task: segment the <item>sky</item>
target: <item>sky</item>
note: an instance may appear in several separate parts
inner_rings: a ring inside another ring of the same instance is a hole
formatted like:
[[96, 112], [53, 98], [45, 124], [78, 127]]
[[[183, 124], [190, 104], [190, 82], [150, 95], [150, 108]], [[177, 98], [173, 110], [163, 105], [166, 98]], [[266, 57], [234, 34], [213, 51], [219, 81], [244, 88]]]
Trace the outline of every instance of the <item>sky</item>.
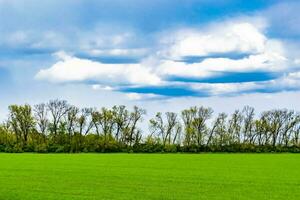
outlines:
[[177, 111], [192, 106], [210, 106], [217, 112], [232, 112], [246, 105], [254, 106], [258, 111], [276, 108], [300, 109], [300, 17], [299, 13], [300, 1], [278, 0], [254, 0], [250, 1], [236, 0], [66, 0], [0, 0], [0, 120], [7, 116], [7, 106], [11, 104], [34, 104], [58, 98], [80, 107], [109, 107], [115, 105], [140, 106], [146, 108], [149, 117], [158, 111]]

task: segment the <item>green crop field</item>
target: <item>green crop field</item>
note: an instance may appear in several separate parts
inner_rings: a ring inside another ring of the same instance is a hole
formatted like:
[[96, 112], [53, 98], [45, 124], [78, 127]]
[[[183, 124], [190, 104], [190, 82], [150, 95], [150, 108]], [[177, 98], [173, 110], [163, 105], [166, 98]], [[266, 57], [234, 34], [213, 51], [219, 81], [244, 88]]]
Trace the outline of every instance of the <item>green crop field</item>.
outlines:
[[300, 199], [300, 155], [294, 154], [0, 154], [0, 200], [42, 200], [51, 199], [55, 200], [66, 199], [164, 199], [254, 199]]

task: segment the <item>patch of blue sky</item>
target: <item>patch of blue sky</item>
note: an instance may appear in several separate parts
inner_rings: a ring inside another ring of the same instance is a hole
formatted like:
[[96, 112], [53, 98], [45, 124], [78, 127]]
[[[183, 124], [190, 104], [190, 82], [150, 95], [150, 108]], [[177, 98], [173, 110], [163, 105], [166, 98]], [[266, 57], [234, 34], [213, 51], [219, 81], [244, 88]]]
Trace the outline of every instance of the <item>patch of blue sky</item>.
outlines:
[[172, 81], [186, 82], [207, 83], [238, 83], [251, 82], [255, 82], [273, 80], [280, 77], [281, 73], [266, 72], [262, 72], [258, 71], [256, 72], [228, 72], [218, 73], [218, 75], [212, 77], [202, 78], [197, 78], [199, 79], [194, 78], [182, 77], [171, 77], [167, 80]]
[[[56, 0], [44, 0], [42, 5], [33, 0], [18, 0], [18, 4], [12, 5], [7, 4], [2, 6], [0, 17], [3, 19], [8, 19], [3, 17], [10, 17], [9, 23], [6, 21], [5, 25], [12, 28], [18, 27], [34, 27], [39, 29], [43, 28], [64, 29], [74, 26], [78, 28], [90, 28], [101, 22], [120, 24], [123, 26], [132, 26], [137, 28], [146, 32], [151, 31], [155, 31], [166, 28], [166, 26], [179, 25], [185, 24], [186, 25], [205, 23], [209, 21], [231, 15], [235, 13], [245, 13], [250, 12], [264, 8], [268, 6], [272, 3], [279, 2], [275, 0], [253, 0], [249, 1], [239, 0], [220, 0], [216, 1], [204, 0], [154, 0], [150, 1], [128, 0], [117, 0], [113, 1], [105, 0], [92, 0], [88, 1], [82, 0], [76, 1], [68, 0], [64, 1]], [[13, 6], [19, 9], [13, 9]]]
[[0, 57], [9, 58], [23, 58], [29, 56], [32, 58], [32, 57], [37, 56], [41, 56], [46, 55], [48, 56], [55, 52], [55, 50], [54, 49], [44, 48], [39, 48], [21, 47], [17, 48], [7, 47], [9, 48], [0, 47]]
[[11, 74], [9, 70], [0, 66], [0, 89], [2, 93], [9, 89], [10, 85], [11, 85], [13, 80], [12, 81], [12, 77]]
[[245, 53], [233, 52], [230, 52], [226, 53], [213, 53], [209, 55], [205, 56], [186, 56], [179, 60], [177, 60], [182, 62], [189, 63], [198, 63], [204, 61], [205, 59], [214, 58], [225, 58], [235, 60], [237, 60], [249, 57], [250, 55], [254, 55], [253, 54]]
[[86, 59], [90, 60], [107, 64], [124, 64], [135, 63], [139, 63], [141, 60], [141, 58], [137, 56], [132, 55], [134, 56], [127, 55], [129, 56], [112, 56], [106, 55], [92, 56], [88, 54], [82, 53], [80, 53], [73, 55], [82, 59]]
[[179, 87], [171, 86], [165, 87], [167, 86], [162, 86], [160, 87], [129, 87], [120, 89], [120, 91], [130, 93], [150, 94], [161, 95], [163, 96], [174, 97], [194, 96], [195, 97], [205, 97], [209, 96], [209, 93], [206, 91], [197, 91], [184, 87]]

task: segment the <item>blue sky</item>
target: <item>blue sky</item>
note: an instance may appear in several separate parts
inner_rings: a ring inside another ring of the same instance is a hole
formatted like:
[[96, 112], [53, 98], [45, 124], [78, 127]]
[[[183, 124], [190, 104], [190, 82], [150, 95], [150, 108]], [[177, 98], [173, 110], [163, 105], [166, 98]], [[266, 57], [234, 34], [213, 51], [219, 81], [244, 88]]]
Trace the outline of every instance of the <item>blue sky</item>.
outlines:
[[299, 1], [254, 0], [250, 1], [236, 0], [155, 0], [151, 1], [135, 0], [42, 0], [0, 0], [0, 91], [0, 116], [4, 116], [7, 105], [14, 103], [36, 103], [56, 98], [65, 99], [78, 106], [110, 106], [114, 104], [139, 105], [155, 111], [160, 109], [169, 110], [178, 110], [184, 107], [200, 104], [214, 107], [219, 111], [230, 110], [248, 104], [264, 109], [280, 107], [300, 108], [300, 103], [294, 99], [300, 98], [300, 30]]

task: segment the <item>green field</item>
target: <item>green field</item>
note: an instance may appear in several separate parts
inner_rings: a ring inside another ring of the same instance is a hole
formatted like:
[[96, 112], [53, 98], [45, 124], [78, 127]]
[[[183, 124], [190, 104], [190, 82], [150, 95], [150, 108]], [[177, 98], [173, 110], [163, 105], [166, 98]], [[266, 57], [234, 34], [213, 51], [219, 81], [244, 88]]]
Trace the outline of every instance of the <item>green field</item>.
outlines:
[[65, 199], [191, 199], [290, 199], [300, 199], [300, 155], [292, 154], [0, 154], [0, 200], [35, 200], [39, 199], [43, 200], [50, 199], [56, 200]]

